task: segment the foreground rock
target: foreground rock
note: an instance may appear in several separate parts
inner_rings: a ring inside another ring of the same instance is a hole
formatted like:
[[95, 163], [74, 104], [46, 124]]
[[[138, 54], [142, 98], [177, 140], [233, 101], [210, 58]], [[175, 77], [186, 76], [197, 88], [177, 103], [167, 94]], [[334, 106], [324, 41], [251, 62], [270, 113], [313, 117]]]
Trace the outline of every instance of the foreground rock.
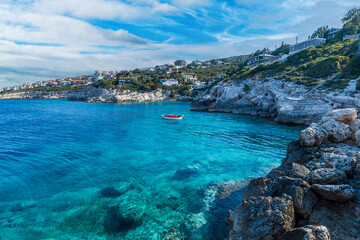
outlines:
[[360, 235], [360, 165], [359, 160], [360, 156], [358, 144], [354, 138], [360, 127], [360, 122], [356, 118], [358, 112], [354, 109], [342, 109], [329, 112], [316, 124], [312, 124], [306, 129], [301, 132], [299, 140], [289, 144], [287, 156], [279, 167], [271, 171], [267, 176], [250, 181], [248, 188], [243, 195], [244, 199], [234, 212], [230, 212], [228, 217], [229, 229], [229, 239], [245, 240], [249, 239], [312, 240], [344, 240], [358, 240]]
[[[250, 79], [234, 81], [230, 83], [224, 82], [220, 82], [209, 90], [201, 92], [194, 100], [191, 105], [191, 109], [197, 111], [222, 112], [226, 112], [272, 118], [277, 122], [301, 124], [309, 124], [319, 121], [324, 114], [336, 108], [345, 108], [354, 107], [360, 110], [360, 94], [356, 94], [351, 97], [348, 92], [339, 90], [335, 91], [330, 91], [320, 90], [316, 88], [310, 89], [306, 87], [289, 82], [269, 78], [264, 80], [256, 79], [258, 80]], [[344, 121], [348, 121], [354, 118], [353, 112], [348, 114], [334, 113], [333, 117], [329, 116], [340, 122]], [[338, 115], [342, 118], [341, 120]]]

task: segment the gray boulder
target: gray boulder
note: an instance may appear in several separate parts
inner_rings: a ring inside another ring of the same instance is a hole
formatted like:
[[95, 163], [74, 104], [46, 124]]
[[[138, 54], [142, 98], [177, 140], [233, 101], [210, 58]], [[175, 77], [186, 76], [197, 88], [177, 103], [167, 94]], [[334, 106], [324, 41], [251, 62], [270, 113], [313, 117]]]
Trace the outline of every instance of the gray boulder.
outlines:
[[321, 126], [324, 130], [325, 129], [328, 134], [328, 138], [333, 142], [339, 143], [344, 141], [351, 137], [351, 131], [348, 125], [342, 122], [336, 121], [335, 119], [331, 119], [321, 124]]
[[245, 190], [243, 194], [242, 194], [244, 198], [260, 196], [266, 196], [273, 195], [271, 194], [275, 191], [273, 181], [267, 178], [261, 177], [259, 178], [257, 178], [250, 181], [249, 184], [248, 188]]
[[293, 228], [294, 224], [294, 212], [293, 203], [291, 197], [284, 194], [283, 196], [274, 198], [270, 197], [252, 197], [243, 200], [234, 212], [230, 211], [228, 219], [230, 229], [229, 234], [229, 240], [248, 239], [264, 239], [273, 240], [277, 239], [285, 233]]
[[307, 181], [311, 184], [340, 184], [344, 182], [346, 178], [346, 176], [345, 172], [338, 170], [334, 168], [322, 168], [314, 170], [307, 175]]
[[351, 136], [350, 136], [352, 140], [356, 140], [355, 137], [355, 133], [360, 130], [360, 119], [355, 119], [355, 120], [350, 122], [349, 125], [349, 127], [351, 131]]
[[318, 146], [321, 145], [326, 138], [327, 136], [327, 132], [319, 125], [315, 123], [312, 123], [310, 126], [305, 129], [301, 131], [299, 139], [300, 142], [303, 146], [308, 147]]
[[313, 212], [309, 218], [309, 224], [320, 225], [326, 226], [330, 233], [332, 239], [337, 240], [359, 240], [360, 232], [360, 208], [359, 203], [352, 201], [341, 202], [329, 201], [322, 199], [317, 204], [313, 210]]
[[325, 226], [307, 225], [306, 226], [298, 228], [296, 228], [286, 233], [278, 239], [281, 240], [331, 240], [330, 234], [328, 229]]
[[278, 186], [278, 191], [282, 194], [284, 193], [292, 197], [295, 213], [301, 216], [305, 219], [308, 218], [312, 211], [312, 209], [315, 205], [317, 201], [317, 197], [315, 195], [311, 190], [310, 185], [306, 181], [296, 178], [283, 177], [279, 179]]
[[311, 186], [311, 189], [321, 196], [322, 198], [333, 201], [348, 201], [354, 199], [355, 195], [355, 191], [354, 190], [351, 186], [343, 184], [344, 185], [323, 185], [315, 184]]
[[357, 117], [357, 110], [354, 108], [347, 108], [345, 109], [336, 109], [329, 112], [324, 115], [321, 120], [321, 124], [323, 122], [329, 121], [327, 120], [333, 119], [340, 122], [347, 123], [348, 123], [355, 120]]
[[300, 164], [294, 163], [293, 162], [291, 171], [290, 173], [292, 177], [297, 178], [306, 179], [306, 177], [310, 172], [310, 170], [304, 166]]

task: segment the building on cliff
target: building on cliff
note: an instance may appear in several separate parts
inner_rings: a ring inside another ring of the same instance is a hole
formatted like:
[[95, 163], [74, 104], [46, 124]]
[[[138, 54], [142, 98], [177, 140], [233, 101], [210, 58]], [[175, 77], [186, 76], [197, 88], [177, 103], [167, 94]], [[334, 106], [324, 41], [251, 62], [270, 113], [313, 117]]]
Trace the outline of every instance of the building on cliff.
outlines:
[[253, 66], [259, 64], [269, 62], [278, 59], [278, 57], [272, 55], [266, 54], [260, 54], [249, 58], [247, 62], [248, 67], [249, 66]]
[[293, 54], [300, 51], [310, 47], [316, 47], [322, 45], [326, 43], [326, 39], [324, 38], [313, 38], [315, 39], [310, 39], [300, 43], [295, 44], [291, 46], [290, 47], [290, 54]]

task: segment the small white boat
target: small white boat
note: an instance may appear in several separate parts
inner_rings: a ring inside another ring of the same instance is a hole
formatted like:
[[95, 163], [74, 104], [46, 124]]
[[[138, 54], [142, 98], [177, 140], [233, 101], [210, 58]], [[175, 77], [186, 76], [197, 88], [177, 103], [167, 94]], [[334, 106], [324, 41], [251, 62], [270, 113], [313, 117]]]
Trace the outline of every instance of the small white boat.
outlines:
[[175, 120], [179, 120], [183, 118], [185, 116], [183, 115], [174, 115], [170, 114], [168, 115], [161, 115], [164, 119]]

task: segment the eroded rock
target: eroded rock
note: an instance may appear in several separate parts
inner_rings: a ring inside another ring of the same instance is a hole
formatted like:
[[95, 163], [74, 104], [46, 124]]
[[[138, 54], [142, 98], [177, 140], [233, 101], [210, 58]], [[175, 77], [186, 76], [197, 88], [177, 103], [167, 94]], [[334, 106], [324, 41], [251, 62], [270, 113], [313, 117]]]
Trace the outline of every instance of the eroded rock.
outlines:
[[278, 238], [291, 229], [294, 225], [294, 212], [293, 203], [291, 197], [285, 194], [280, 197], [251, 197], [248, 199], [244, 199], [235, 211], [230, 213], [228, 218], [230, 226], [229, 238], [230, 240], [245, 239], [267, 239], [272, 240]]
[[321, 168], [313, 171], [309, 173], [307, 177], [307, 181], [311, 184], [340, 184], [344, 182], [346, 178], [346, 176], [345, 172], [338, 170], [334, 168]]
[[323, 185], [315, 184], [311, 186], [312, 191], [313, 190], [323, 198], [328, 200], [335, 201], [348, 201], [354, 199], [355, 195], [355, 193], [354, 189], [350, 186], [345, 184], [339, 185]]
[[299, 140], [302, 145], [308, 147], [317, 146], [321, 145], [326, 138], [327, 136], [327, 132], [319, 125], [315, 123], [312, 123], [309, 127], [301, 131], [301, 132]]

